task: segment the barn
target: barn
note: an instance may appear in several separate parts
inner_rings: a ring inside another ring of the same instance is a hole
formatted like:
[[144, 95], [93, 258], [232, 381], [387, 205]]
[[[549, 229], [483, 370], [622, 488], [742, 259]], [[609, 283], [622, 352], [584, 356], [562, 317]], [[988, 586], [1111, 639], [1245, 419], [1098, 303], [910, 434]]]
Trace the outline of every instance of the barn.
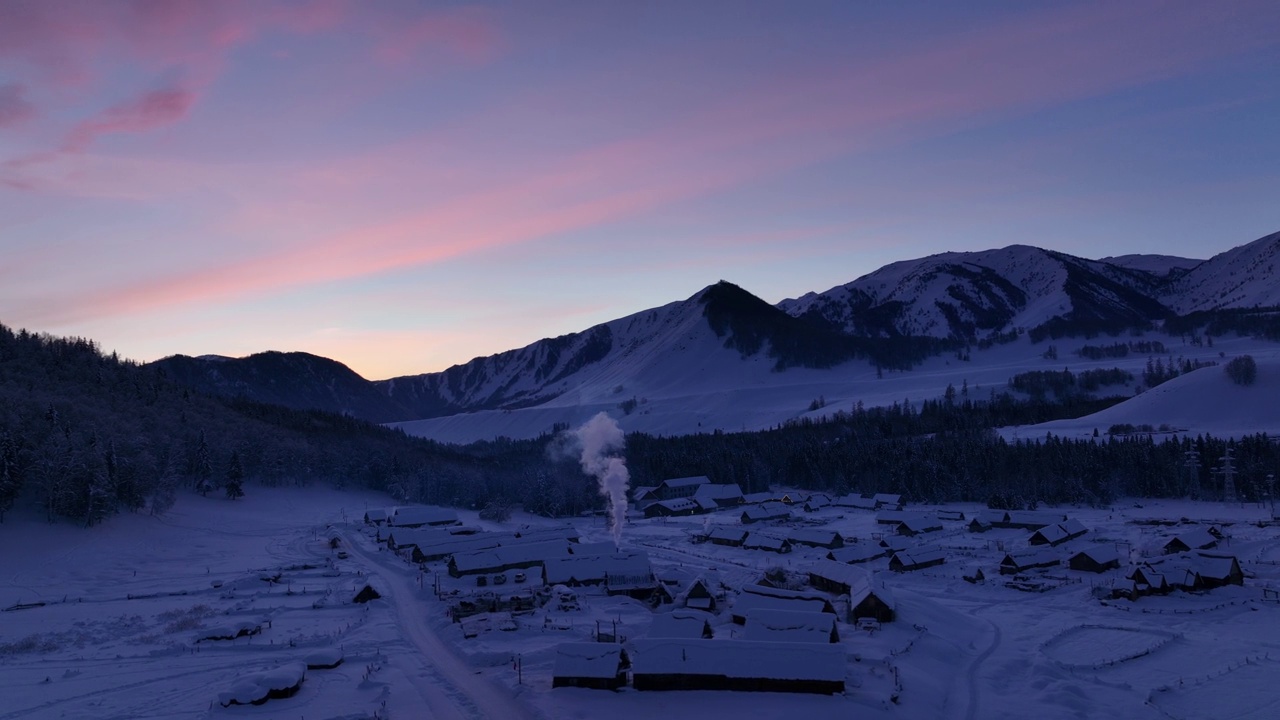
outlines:
[[676, 599], [677, 604], [687, 608], [706, 611], [715, 613], [717, 606], [716, 599], [709, 586], [709, 582], [704, 577], [699, 577], [690, 584]]
[[1068, 567], [1073, 570], [1100, 573], [1113, 569], [1118, 569], [1120, 565], [1119, 554], [1113, 545], [1095, 545], [1074, 554], [1068, 560]]
[[608, 643], [562, 643], [557, 647], [553, 670], [552, 688], [565, 687], [616, 690], [626, 685], [626, 669], [630, 662], [625, 651], [620, 645]]
[[908, 550], [903, 550], [894, 554], [889, 563], [890, 570], [897, 572], [915, 571], [943, 564], [946, 559], [945, 551], [937, 548], [915, 548]]
[[861, 617], [873, 618], [881, 622], [889, 622], [894, 620], [896, 613], [896, 603], [892, 595], [883, 585], [877, 588], [872, 584], [870, 572], [844, 564], [831, 561], [822, 561], [810, 567], [808, 571], [810, 582], [813, 587], [849, 597], [849, 622], [854, 622]]
[[714, 641], [644, 638], [635, 641], [632, 675], [635, 689], [641, 691], [682, 690], [722, 690], [792, 692], [831, 694], [844, 692], [846, 654], [840, 645], [825, 644], [731, 640]]

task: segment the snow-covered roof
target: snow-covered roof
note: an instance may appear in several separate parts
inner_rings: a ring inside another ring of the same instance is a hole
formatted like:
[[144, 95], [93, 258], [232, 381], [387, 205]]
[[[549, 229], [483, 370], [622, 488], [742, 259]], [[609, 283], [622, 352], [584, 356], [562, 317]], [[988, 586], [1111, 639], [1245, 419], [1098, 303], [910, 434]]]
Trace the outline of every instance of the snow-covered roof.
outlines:
[[857, 494], [849, 494], [836, 499], [833, 503], [837, 506], [871, 510], [875, 509], [876, 503], [874, 498], [865, 498]]
[[697, 486], [694, 496], [696, 498], [705, 498], [715, 500], [742, 500], [743, 494], [738, 484], [734, 483], [726, 484], [720, 484], [710, 483]]
[[1188, 549], [1193, 550], [1214, 547], [1219, 540], [1214, 536], [1205, 528], [1195, 528], [1186, 532], [1180, 534], [1166, 543], [1166, 547], [1177, 542]]
[[697, 485], [711, 484], [710, 479], [706, 476], [691, 476], [689, 477], [677, 478], [665, 480], [660, 486], [668, 488], [685, 487]]
[[608, 575], [645, 575], [651, 572], [648, 555], [643, 550], [624, 554], [574, 556], [563, 558], [547, 558], [543, 564], [546, 581], [548, 585], [565, 584], [575, 580], [580, 583], [593, 582], [604, 582]]
[[739, 617], [748, 617], [751, 612], [762, 609], [785, 610], [813, 612], [823, 612], [830, 605], [826, 600], [817, 598], [783, 597], [764, 595], [744, 591], [737, 596], [732, 607], [732, 614]]
[[668, 509], [674, 513], [695, 511], [703, 508], [694, 498], [676, 498], [672, 499], [658, 501], [654, 504]]
[[844, 681], [847, 661], [844, 649], [838, 644], [819, 645], [810, 643], [762, 642], [743, 640], [724, 640], [712, 641], [642, 638], [635, 641], [634, 673], [649, 675], [714, 675], [732, 678], [750, 678], [790, 680]]
[[1006, 554], [1000, 565], [1019, 568], [1060, 563], [1058, 552], [1050, 548], [1044, 548], [1023, 552]]
[[769, 492], [757, 492], [744, 495], [744, 503], [751, 504], [755, 504], [764, 503], [773, 500], [775, 497], [775, 493]]
[[674, 638], [703, 639], [705, 631], [710, 627], [706, 618], [690, 614], [680, 614], [672, 613], [655, 614], [647, 636], [653, 638]]
[[829, 545], [841, 539], [838, 532], [830, 530], [811, 528], [799, 528], [791, 530], [788, 534], [789, 539], [793, 542], [814, 545]]
[[836, 616], [828, 613], [770, 609], [760, 608], [748, 612], [745, 631], [745, 640], [755, 641], [815, 643], [829, 643], [836, 626]]
[[743, 548], [748, 549], [760, 549], [778, 551], [783, 549], [790, 545], [790, 541], [783, 537], [765, 532], [755, 531], [748, 533], [743, 543]]
[[708, 533], [708, 538], [717, 540], [730, 541], [738, 543], [742, 542], [750, 532], [738, 526], [723, 526], [715, 529]]
[[1060, 523], [1051, 524], [1038, 529], [1031, 536], [1033, 542], [1037, 537], [1050, 544], [1057, 544], [1087, 532], [1087, 528], [1078, 520], [1072, 518]]
[[811, 577], [818, 577], [831, 583], [848, 586], [852, 591], [870, 584], [870, 577], [866, 570], [849, 564], [824, 559], [815, 562], [806, 568]]
[[562, 540], [508, 545], [481, 551], [453, 554], [452, 567], [459, 573], [482, 572], [492, 569], [519, 564], [537, 562], [569, 556], [568, 543]]
[[1083, 556], [1100, 565], [1104, 565], [1113, 562], [1119, 562], [1119, 554], [1114, 545], [1110, 544], [1096, 544], [1081, 550], [1071, 557], [1073, 559], [1078, 556]]
[[515, 532], [515, 537], [521, 542], [535, 542], [562, 539], [572, 542], [578, 541], [580, 535], [577, 529], [571, 525], [566, 524], [554, 527], [545, 527], [523, 528]]
[[748, 506], [743, 509], [743, 516], [753, 521], [781, 518], [790, 516], [790, 512], [785, 504], [778, 502], [767, 502], [757, 506]]
[[887, 553], [887, 548], [864, 543], [860, 544], [850, 545], [832, 550], [828, 553], [827, 557], [832, 560], [843, 563], [855, 563], [864, 562], [882, 557]]
[[904, 531], [913, 534], [938, 531], [942, 529], [941, 523], [935, 519], [930, 519], [916, 516], [912, 516], [905, 519], [897, 525], [900, 533]]
[[901, 494], [881, 493], [877, 493], [873, 496], [873, 500], [878, 504], [897, 505], [901, 504]]
[[396, 508], [393, 516], [389, 518], [389, 524], [399, 526], [454, 523], [458, 521], [457, 513], [453, 509], [427, 506], [408, 506]]
[[894, 556], [898, 563], [906, 567], [911, 567], [919, 565], [923, 565], [941, 560], [945, 560], [946, 555], [943, 549], [931, 547], [921, 547], [897, 552]]
[[381, 522], [386, 520], [389, 516], [389, 511], [384, 508], [368, 509], [364, 516], [367, 522]]
[[575, 556], [612, 555], [620, 553], [618, 547], [613, 541], [601, 541], [603, 542], [581, 543], [574, 543], [569, 546], [571, 554]]
[[620, 645], [608, 643], [582, 643], [562, 643], [556, 647], [553, 673], [554, 677], [566, 677], [611, 679], [617, 676], [622, 660], [623, 649]]

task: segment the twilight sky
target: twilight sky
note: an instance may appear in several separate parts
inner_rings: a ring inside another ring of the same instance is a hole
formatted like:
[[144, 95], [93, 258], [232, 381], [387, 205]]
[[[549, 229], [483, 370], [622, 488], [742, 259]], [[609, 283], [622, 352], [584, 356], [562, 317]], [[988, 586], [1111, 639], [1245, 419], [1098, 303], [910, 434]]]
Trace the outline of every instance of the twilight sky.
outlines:
[[773, 302], [842, 284], [896, 259], [1025, 243], [1090, 257], [1138, 252], [1205, 257], [1280, 229], [1280, 2], [1202, 2], [745, 2], [520, 2], [471, 4], [397, 1], [3, 0], [0, 20], [0, 323], [61, 335], [85, 335], [131, 359], [298, 349], [332, 357], [371, 379], [432, 371], [689, 296], [722, 278]]

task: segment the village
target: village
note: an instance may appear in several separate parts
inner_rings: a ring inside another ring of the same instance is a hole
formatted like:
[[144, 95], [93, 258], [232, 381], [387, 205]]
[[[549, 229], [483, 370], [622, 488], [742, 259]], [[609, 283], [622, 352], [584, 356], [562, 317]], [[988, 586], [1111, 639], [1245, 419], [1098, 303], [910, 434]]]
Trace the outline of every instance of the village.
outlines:
[[[419, 570], [422, 583], [445, 608], [449, 625], [438, 629], [466, 654], [510, 654], [519, 686], [605, 690], [739, 690], [857, 696], [884, 709], [908, 700], [921, 669], [913, 667], [912, 646], [946, 635], [928, 604], [1053, 608], [1062, 618], [1081, 617], [1042, 639], [1038, 652], [1065, 667], [1111, 668], [1154, 652], [1174, 638], [1159, 620], [1134, 625], [1134, 619], [1209, 613], [1227, 608], [1279, 609], [1280, 527], [1269, 508], [1194, 504], [1197, 516], [1170, 517], [1137, 501], [1115, 509], [1074, 508], [998, 511], [978, 506], [914, 507], [895, 494], [833, 496], [790, 491], [744, 495], [736, 485], [713, 484], [707, 477], [685, 477], [634, 489], [621, 541], [615, 544], [602, 516], [571, 524], [552, 522], [500, 531], [462, 523], [451, 510], [418, 507], [368, 511], [367, 535]], [[1139, 641], [1132, 652], [1108, 653], [1117, 638]]]

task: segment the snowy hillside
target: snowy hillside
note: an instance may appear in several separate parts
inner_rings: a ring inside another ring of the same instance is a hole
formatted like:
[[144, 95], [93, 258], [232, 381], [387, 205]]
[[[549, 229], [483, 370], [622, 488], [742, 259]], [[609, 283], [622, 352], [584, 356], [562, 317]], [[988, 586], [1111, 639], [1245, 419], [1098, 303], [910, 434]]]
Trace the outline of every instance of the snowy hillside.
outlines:
[[1270, 307], [1280, 305], [1280, 283], [1275, 282], [1276, 263], [1280, 261], [1280, 231], [1220, 254], [1198, 265], [1166, 287], [1161, 296], [1162, 301], [1179, 314], [1224, 308]]
[[1057, 318], [1078, 322], [1133, 324], [1162, 317], [1167, 311], [1152, 296], [1158, 283], [1151, 274], [1028, 246], [1016, 245], [982, 252], [945, 253], [892, 264], [845, 285], [781, 302], [778, 306], [792, 315], [819, 321], [853, 334], [920, 335], [977, 339], [1014, 328], [1032, 329]]
[[1110, 427], [1117, 424], [1144, 425], [1189, 435], [1204, 434], [1219, 437], [1238, 437], [1257, 433], [1280, 434], [1280, 412], [1276, 400], [1280, 395], [1280, 349], [1251, 352], [1258, 366], [1256, 383], [1250, 386], [1239, 386], [1230, 380], [1221, 366], [1203, 368], [1173, 379], [1120, 404], [1097, 413], [1073, 420], [1064, 420], [1016, 428], [1006, 428], [1002, 433], [1007, 437], [1042, 437], [1047, 433], [1069, 437], [1090, 437], [1095, 428], [1105, 434]]
[[1102, 258], [1098, 261], [1124, 268], [1150, 273], [1159, 277], [1166, 277], [1189, 270], [1203, 262], [1203, 260], [1156, 254], [1131, 254], [1119, 256], [1111, 256]]

